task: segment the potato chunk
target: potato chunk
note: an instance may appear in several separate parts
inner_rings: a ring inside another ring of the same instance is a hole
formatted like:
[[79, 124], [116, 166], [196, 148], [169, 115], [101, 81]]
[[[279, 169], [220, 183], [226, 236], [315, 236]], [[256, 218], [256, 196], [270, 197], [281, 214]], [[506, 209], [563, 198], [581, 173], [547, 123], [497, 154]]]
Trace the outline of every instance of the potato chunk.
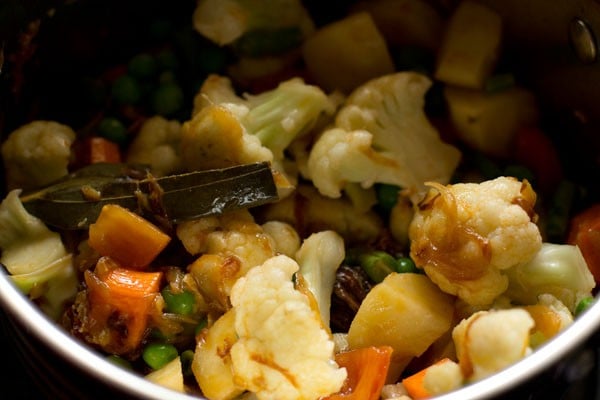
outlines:
[[472, 1], [462, 1], [450, 19], [438, 54], [435, 78], [449, 84], [480, 90], [495, 67], [500, 52], [502, 36], [502, 21], [500, 16], [494, 11], [482, 5]]
[[484, 91], [447, 86], [444, 93], [448, 105], [451, 121], [459, 137], [468, 145], [474, 149], [488, 155], [496, 157], [504, 157], [510, 154], [514, 139], [520, 127], [535, 124], [538, 119], [538, 109], [535, 97], [529, 90], [519, 87], [515, 87], [495, 93], [488, 93]]
[[348, 341], [350, 348], [360, 348], [370, 346], [390, 345], [394, 350], [388, 380], [396, 379], [411, 359], [422, 354], [435, 341], [452, 327], [454, 297], [444, 293], [424, 275], [411, 273], [392, 273], [370, 291], [362, 303], [352, 323], [348, 333]]
[[304, 59], [309, 71], [319, 85], [327, 90], [339, 90], [348, 93], [360, 84], [370, 79], [393, 72], [394, 66], [384, 38], [376, 26], [371, 15], [365, 12], [359, 12], [323, 27], [306, 40], [302, 50]]

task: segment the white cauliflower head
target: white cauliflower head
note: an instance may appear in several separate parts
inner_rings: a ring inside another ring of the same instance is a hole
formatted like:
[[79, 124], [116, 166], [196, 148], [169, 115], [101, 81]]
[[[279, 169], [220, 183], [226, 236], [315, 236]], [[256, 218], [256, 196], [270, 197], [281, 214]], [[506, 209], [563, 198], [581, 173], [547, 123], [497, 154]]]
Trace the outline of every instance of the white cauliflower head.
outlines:
[[530, 261], [542, 247], [542, 240], [534, 210], [536, 195], [528, 182], [509, 177], [500, 177], [483, 183], [463, 183], [444, 186], [436, 183], [431, 183], [432, 188], [427, 196], [418, 206], [409, 229], [411, 244], [410, 254], [417, 266], [424, 269], [426, 273], [442, 290], [455, 295], [472, 305], [488, 305], [508, 288], [507, 268]]
[[236, 281], [250, 270], [276, 254], [275, 250], [276, 242], [256, 223], [247, 209], [240, 209], [222, 215], [200, 218], [196, 220], [183, 222], [177, 226], [177, 235], [186, 249], [191, 254], [199, 254], [198, 258], [189, 266], [189, 270], [197, 284], [200, 291], [209, 304], [211, 309], [222, 312], [230, 308], [229, 295], [232, 287]]
[[438, 395], [446, 393], [459, 388], [464, 384], [464, 378], [459, 364], [449, 359], [445, 359], [444, 361], [430, 366], [426, 371], [424, 378], [423, 385], [427, 391], [432, 395]]
[[183, 165], [180, 154], [181, 128], [181, 123], [176, 120], [168, 120], [165, 118], [157, 115], [146, 120], [141, 127], [139, 132], [130, 144], [126, 158], [127, 163], [135, 163], [146, 164], [150, 166], [152, 173], [156, 176], [163, 176], [180, 171]]
[[460, 366], [466, 379], [472, 381], [481, 379], [501, 370], [526, 356], [531, 351], [529, 344], [530, 330], [534, 327], [534, 322], [528, 312], [522, 309], [480, 311], [461, 321], [454, 329], [452, 333]]
[[424, 110], [424, 97], [432, 82], [424, 75], [412, 72], [399, 72], [374, 79], [357, 88], [347, 99], [337, 115], [334, 127], [324, 132], [313, 146], [308, 159], [308, 172], [314, 184], [322, 194], [331, 197], [339, 197], [346, 182], [356, 182], [368, 187], [377, 182], [399, 185], [415, 198], [425, 190], [425, 182], [432, 181], [447, 184], [462, 156], [458, 149], [443, 141], [436, 130], [426, 117]]
[[223, 168], [231, 166], [262, 161], [273, 161], [273, 155], [268, 148], [263, 147], [258, 137], [248, 134], [240, 123], [238, 115], [229, 108], [222, 105], [212, 104], [203, 108], [190, 120], [183, 123], [182, 140], [181, 146], [183, 163], [188, 170], [199, 170], [217, 168]]
[[255, 95], [245, 94], [239, 97], [235, 92], [230, 79], [216, 75], [211, 75], [207, 79], [194, 99], [193, 118], [184, 124], [182, 147], [184, 163], [188, 169], [216, 168], [258, 161], [270, 161], [276, 169], [283, 172], [284, 151], [292, 141], [308, 132], [320, 119], [322, 113], [332, 114], [335, 108], [334, 102], [318, 87], [307, 84], [300, 78], [293, 78], [279, 84], [276, 88]]
[[264, 223], [261, 226], [264, 232], [270, 236], [273, 240], [275, 245], [274, 250], [278, 253], [286, 255], [293, 258], [301, 245], [301, 239], [297, 231], [291, 224], [280, 221], [271, 220]]
[[6, 140], [2, 145], [1, 151], [6, 170], [7, 186], [9, 190], [16, 188], [28, 189], [46, 185], [68, 174], [68, 167], [71, 160], [71, 147], [76, 137], [75, 133], [69, 126], [53, 121], [38, 120], [26, 124], [11, 132]]
[[334, 361], [334, 344], [311, 308], [307, 297], [293, 288], [292, 276], [300, 268], [293, 259], [283, 255], [279, 255], [252, 269], [243, 277], [238, 280], [231, 291], [231, 302], [235, 312], [235, 329], [239, 339], [231, 348], [231, 359], [236, 383], [256, 394], [258, 399], [276, 399], [280, 400], [315, 399], [337, 392], [342, 386], [347, 374], [345, 368], [339, 368]]

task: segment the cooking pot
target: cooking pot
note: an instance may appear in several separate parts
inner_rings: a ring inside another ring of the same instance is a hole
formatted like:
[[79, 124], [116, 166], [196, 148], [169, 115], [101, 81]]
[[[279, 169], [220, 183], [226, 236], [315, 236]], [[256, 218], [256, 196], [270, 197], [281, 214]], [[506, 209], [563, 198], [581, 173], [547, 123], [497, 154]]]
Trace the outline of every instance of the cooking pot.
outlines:
[[[4, 135], [26, 119], [30, 107], [43, 107], [67, 121], [79, 122], [78, 104], [73, 87], [69, 86], [68, 76], [99, 61], [106, 63], [143, 45], [148, 38], [144, 23], [152, 14], [167, 13], [190, 16], [195, 2], [172, 2], [148, 1], [142, 6], [134, 2], [56, 1], [49, 3], [9, 0], [0, 7], [0, 91], [0, 132]], [[507, 36], [505, 50], [509, 53], [518, 74], [524, 76], [549, 109], [555, 110], [560, 127], [569, 129], [577, 169], [585, 171], [582, 179], [600, 183], [600, 137], [597, 133], [600, 122], [600, 64], [596, 34], [600, 32], [600, 2], [591, 0], [554, 0], [550, 2], [539, 0], [478, 0], [501, 13], [505, 21]], [[54, 399], [121, 398], [191, 400], [199, 397], [177, 393], [156, 385], [107, 361], [101, 356], [70, 337], [15, 288], [7, 274], [0, 268], [0, 299], [4, 346], [9, 348], [9, 373], [3, 375], [4, 390], [21, 398], [45, 397]], [[527, 399], [558, 398], [567, 399], [598, 398], [600, 391], [596, 378], [600, 370], [598, 355], [600, 328], [600, 304], [595, 304], [577, 318], [574, 324], [521, 361], [485, 379], [438, 398], [442, 400], [489, 399], [498, 398]], [[343, 0], [322, 5], [325, 14], [334, 15], [343, 9]], [[6, 79], [3, 72], [17, 67], [23, 75]], [[55, 92], [50, 105], [44, 97], [44, 91]], [[39, 28], [45, 25], [51, 27], [46, 31]], [[75, 7], [79, 2], [87, 7]]]

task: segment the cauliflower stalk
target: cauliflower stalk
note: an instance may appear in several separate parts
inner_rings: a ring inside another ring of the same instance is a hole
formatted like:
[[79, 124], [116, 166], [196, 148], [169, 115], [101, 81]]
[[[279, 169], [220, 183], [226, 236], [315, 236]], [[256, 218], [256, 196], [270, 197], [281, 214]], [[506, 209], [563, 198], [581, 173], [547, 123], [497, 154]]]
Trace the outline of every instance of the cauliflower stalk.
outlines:
[[308, 288], [314, 296], [317, 303], [322, 321], [325, 327], [329, 327], [330, 315], [331, 297], [336, 277], [336, 271], [344, 259], [345, 255], [345, 250], [343, 238], [334, 231], [329, 230], [311, 234], [303, 243], [301, 247], [296, 254], [296, 260], [300, 266], [300, 273], [308, 284]]
[[182, 154], [184, 165], [191, 170], [225, 167], [245, 163], [261, 161], [271, 161], [276, 169], [283, 172], [284, 151], [294, 139], [309, 131], [318, 121], [322, 113], [332, 114], [335, 107], [333, 101], [318, 87], [304, 83], [301, 78], [294, 78], [280, 83], [278, 87], [256, 95], [236, 96], [229, 78], [212, 75], [206, 81], [195, 99], [194, 114], [191, 120], [184, 123], [182, 135]]
[[[251, 270], [236, 282], [231, 291], [231, 301], [233, 308], [224, 315], [224, 324], [220, 319], [213, 325], [224, 332], [221, 336], [210, 335], [210, 327], [206, 341], [199, 341], [199, 352], [209, 339], [213, 340], [219, 336], [225, 340], [220, 344], [210, 343], [220, 360], [224, 360], [221, 366], [228, 366], [228, 390], [224, 392], [210, 385], [210, 381], [199, 375], [202, 370], [210, 374], [211, 369], [202, 364], [211, 362], [211, 356], [195, 357], [193, 369], [203, 391], [216, 394], [214, 398], [230, 399], [246, 390], [254, 393], [257, 399], [277, 399], [281, 400], [316, 399], [339, 391], [347, 377], [346, 369], [338, 367], [334, 360], [334, 344], [311, 308], [308, 297], [293, 288], [292, 276], [300, 268], [293, 259], [283, 255], [273, 257]], [[228, 343], [227, 338], [236, 340]]]
[[180, 154], [181, 124], [175, 120], [169, 120], [159, 115], [152, 117], [145, 121], [129, 146], [126, 161], [129, 163], [137, 164], [136, 163], [149, 165], [153, 174], [158, 177], [178, 172], [182, 169], [182, 163]]
[[426, 274], [445, 292], [456, 295], [467, 303], [473, 305], [489, 305], [506, 290], [509, 284], [507, 270], [518, 265], [525, 264], [534, 258], [542, 246], [541, 234], [535, 222], [536, 217], [534, 210], [536, 195], [528, 182], [509, 177], [500, 177], [483, 183], [464, 183], [444, 186], [438, 183], [430, 183], [431, 189], [427, 196], [418, 206], [409, 229], [411, 244], [410, 253], [417, 266], [424, 269]]
[[76, 294], [78, 282], [76, 272], [72, 262], [72, 255], [66, 251], [59, 234], [49, 229], [42, 221], [28, 213], [19, 199], [20, 190], [16, 189], [10, 192], [0, 205], [0, 247], [2, 251], [0, 261], [7, 269], [18, 288], [24, 293], [35, 299], [46, 314], [53, 318], [58, 318], [65, 302]]
[[508, 289], [505, 294], [512, 300], [523, 304], [535, 304], [541, 295], [550, 294], [558, 299], [574, 314], [576, 306], [581, 299], [592, 296], [592, 291], [595, 286], [595, 281], [578, 247], [573, 245], [561, 244], [543, 243], [539, 252], [530, 260], [515, 266], [506, 271], [509, 281]]
[[6, 170], [7, 186], [9, 190], [18, 188], [29, 189], [44, 186], [68, 174], [68, 166], [71, 159], [71, 146], [75, 140], [76, 134], [70, 127], [54, 121], [37, 120], [24, 125], [11, 132], [6, 140], [2, 145], [1, 152]]
[[339, 197], [346, 184], [356, 182], [367, 188], [377, 182], [397, 185], [404, 188], [414, 200], [425, 190], [425, 182], [432, 181], [444, 184], [448, 183], [462, 155], [458, 149], [442, 141], [438, 133], [428, 120], [424, 111], [424, 97], [431, 84], [430, 79], [421, 74], [410, 72], [400, 72], [373, 79], [353, 91], [337, 114], [334, 127], [324, 131], [313, 146], [308, 159], [308, 172], [314, 184], [322, 194], [331, 197]]

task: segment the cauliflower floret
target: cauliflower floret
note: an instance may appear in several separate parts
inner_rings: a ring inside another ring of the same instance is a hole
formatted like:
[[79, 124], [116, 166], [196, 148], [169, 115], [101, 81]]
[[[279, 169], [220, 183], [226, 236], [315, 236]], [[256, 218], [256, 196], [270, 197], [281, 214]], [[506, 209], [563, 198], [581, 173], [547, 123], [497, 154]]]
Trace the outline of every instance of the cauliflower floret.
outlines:
[[145, 121], [141, 127], [139, 132], [135, 137], [129, 147], [126, 159], [127, 163], [137, 163], [150, 165], [151, 171], [157, 177], [163, 176], [180, 171], [183, 165], [181, 158], [179, 149], [181, 138], [181, 123], [176, 120], [168, 120], [161, 116], [154, 116]]
[[191, 170], [225, 167], [245, 163], [261, 161], [270, 161], [279, 172], [284, 172], [284, 151], [294, 139], [308, 132], [320, 119], [322, 113], [333, 114], [335, 106], [333, 102], [319, 87], [307, 84], [300, 78], [293, 78], [281, 83], [275, 88], [256, 95], [245, 94], [242, 98], [234, 92], [230, 79], [213, 74], [206, 81], [194, 100], [194, 111], [192, 119], [183, 124], [182, 147], [184, 165]]
[[287, 223], [279, 221], [268, 221], [261, 225], [264, 232], [271, 236], [275, 244], [275, 252], [286, 255], [293, 258], [301, 245], [301, 240], [297, 232], [293, 226]]
[[530, 353], [529, 340], [530, 330], [534, 327], [534, 322], [528, 312], [522, 309], [511, 309], [507, 310], [494, 310], [477, 312], [467, 319], [462, 320], [454, 329], [452, 333], [460, 366], [465, 377], [471, 381], [479, 380], [501, 370], [519, 360]]
[[283, 255], [278, 255], [249, 271], [246, 276], [239, 279], [232, 289], [231, 301], [235, 311], [235, 329], [239, 339], [231, 348], [231, 359], [236, 383], [255, 393], [258, 399], [294, 400], [299, 399], [316, 399], [339, 391], [347, 375], [346, 370], [338, 367], [334, 360], [334, 344], [311, 308], [307, 297], [295, 289], [292, 282], [292, 276], [299, 268], [295, 260]]
[[1, 151], [6, 171], [7, 186], [9, 190], [17, 188], [29, 189], [46, 185], [68, 174], [68, 166], [71, 159], [71, 147], [76, 137], [75, 133], [69, 126], [53, 121], [38, 120], [26, 124], [11, 132], [6, 140], [2, 145]]
[[229, 108], [220, 105], [214, 104], [203, 108], [190, 120], [183, 123], [182, 142], [182, 157], [185, 167], [189, 170], [200, 170], [216, 168], [221, 168], [248, 163], [263, 161], [273, 161], [273, 155], [268, 148], [263, 147], [258, 137], [247, 134], [239, 121], [239, 117]]
[[197, 284], [200, 292], [206, 300], [212, 312], [221, 313], [230, 308], [229, 295], [232, 287], [236, 281], [248, 271], [276, 254], [276, 242], [256, 223], [247, 209], [241, 209], [218, 216], [208, 217], [185, 222], [177, 226], [177, 235], [186, 249], [192, 254], [201, 254], [189, 267], [190, 272]]
[[349, 96], [337, 115], [334, 127], [324, 131], [311, 150], [308, 161], [309, 175], [321, 193], [330, 197], [339, 197], [346, 182], [357, 182], [368, 188], [376, 182], [400, 185], [415, 199], [424, 191], [426, 181], [436, 181], [444, 184], [448, 182], [460, 160], [461, 154], [459, 150], [441, 140], [438, 133], [428, 120], [424, 112], [424, 97], [432, 82], [426, 76], [412, 72], [399, 72], [371, 80], [358, 88]]
[[465, 183], [444, 186], [436, 183], [430, 183], [431, 189], [428, 195], [418, 206], [409, 230], [411, 245], [410, 253], [417, 266], [424, 269], [427, 275], [443, 290], [473, 305], [488, 305], [508, 288], [508, 279], [504, 272], [513, 266], [527, 262], [535, 256], [542, 246], [541, 234], [535, 222], [534, 206], [537, 196], [528, 182], [509, 177], [501, 177], [481, 183]]
[[439, 395], [457, 389], [463, 385], [464, 378], [459, 364], [449, 359], [444, 362], [437, 363], [427, 368], [424, 378], [423, 384], [428, 393], [432, 395]]

